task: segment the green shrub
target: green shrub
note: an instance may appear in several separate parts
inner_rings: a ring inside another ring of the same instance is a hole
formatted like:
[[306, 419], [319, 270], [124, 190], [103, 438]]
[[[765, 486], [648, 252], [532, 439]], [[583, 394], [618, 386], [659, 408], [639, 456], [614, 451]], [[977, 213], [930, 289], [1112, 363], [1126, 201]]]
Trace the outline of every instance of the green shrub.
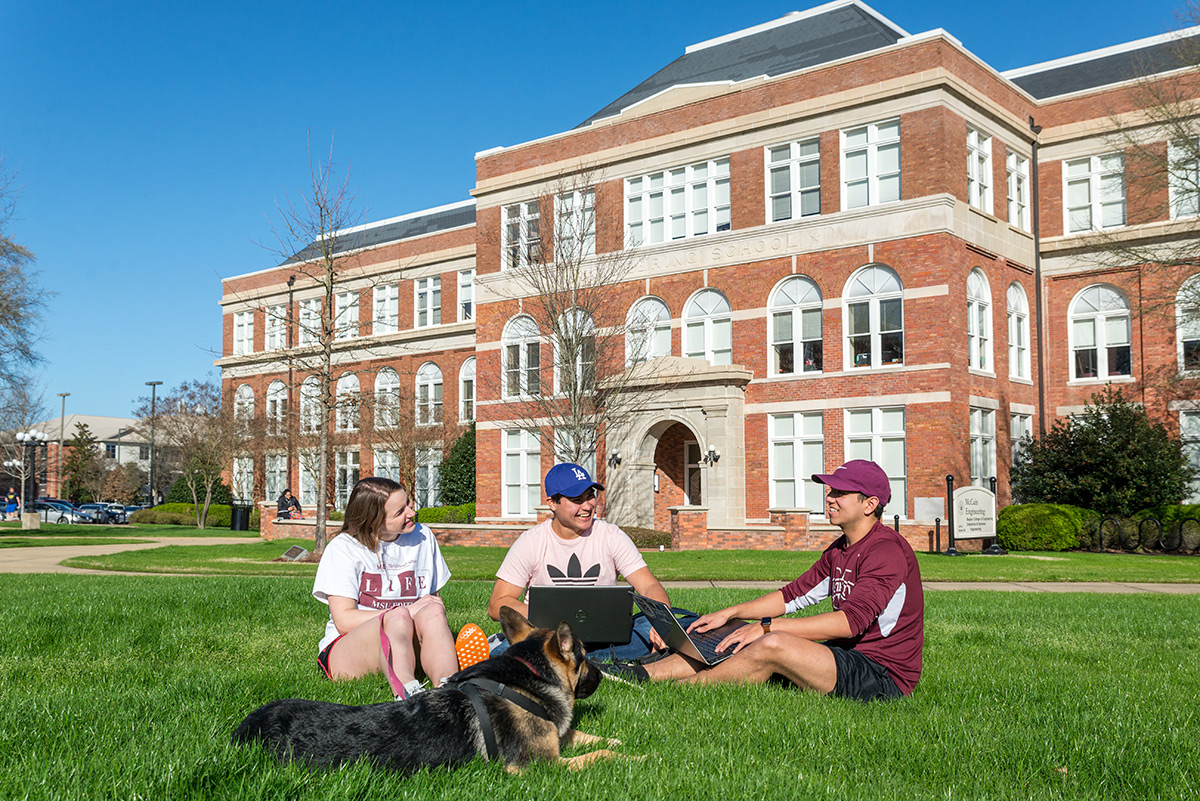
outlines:
[[[192, 503], [164, 503], [151, 509], [135, 512], [130, 518], [130, 522], [147, 524], [196, 526], [196, 516]], [[210, 504], [205, 522], [206, 528], [229, 528], [231, 524], [231, 506], [222, 504]], [[251, 510], [249, 526], [252, 530], [260, 530], [261, 510], [256, 507]]]
[[476, 499], [475, 469], [476, 465], [476, 444], [475, 427], [472, 423], [466, 432], [460, 435], [451, 446], [439, 469], [442, 501], [449, 506], [473, 503]]
[[1073, 506], [1050, 504], [1015, 504], [1000, 510], [997, 522], [997, 535], [1001, 545], [1008, 550], [1037, 550], [1060, 551], [1080, 548], [1080, 537], [1087, 511]]
[[622, 527], [637, 547], [642, 548], [656, 549], [661, 546], [667, 548], [671, 547], [671, 534], [653, 529], [636, 527]]
[[432, 507], [419, 510], [418, 515], [418, 522], [429, 524], [436, 523], [444, 524], [467, 523], [475, 523], [475, 502], [453, 506]]
[[[186, 483], [185, 479], [181, 476], [171, 485], [166, 494], [163, 505], [175, 503], [191, 505], [193, 501], [192, 494]], [[227, 505], [232, 502], [232, 493], [228, 485], [223, 482], [218, 481], [213, 490], [212, 503]]]

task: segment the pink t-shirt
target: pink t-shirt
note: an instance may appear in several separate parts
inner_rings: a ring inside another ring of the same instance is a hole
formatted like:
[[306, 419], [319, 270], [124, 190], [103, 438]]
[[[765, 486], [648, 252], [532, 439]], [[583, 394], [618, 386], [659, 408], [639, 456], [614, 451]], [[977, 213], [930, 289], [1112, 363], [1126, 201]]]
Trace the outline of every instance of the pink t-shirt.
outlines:
[[510, 548], [497, 572], [497, 577], [519, 587], [555, 585], [566, 586], [615, 585], [618, 573], [626, 578], [647, 564], [628, 535], [618, 527], [602, 520], [595, 520], [587, 532], [571, 540], [565, 540], [553, 532], [549, 519], [522, 533]]

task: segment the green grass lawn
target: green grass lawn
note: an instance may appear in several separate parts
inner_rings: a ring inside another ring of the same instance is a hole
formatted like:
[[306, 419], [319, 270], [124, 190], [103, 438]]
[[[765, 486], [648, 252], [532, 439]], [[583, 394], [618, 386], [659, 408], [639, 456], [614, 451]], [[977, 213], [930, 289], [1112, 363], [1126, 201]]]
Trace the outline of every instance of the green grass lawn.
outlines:
[[[243, 716], [262, 703], [287, 696], [355, 703], [385, 702], [390, 696], [382, 676], [332, 684], [321, 677], [313, 657], [327, 610], [311, 598], [309, 577], [165, 577], [5, 575], [0, 607], [9, 635], [0, 656], [0, 799], [147, 799], [634, 798], [638, 799], [777, 798], [1190, 798], [1200, 794], [1195, 752], [1200, 733], [1197, 604], [1192, 597], [1063, 595], [951, 591], [928, 595], [925, 675], [911, 700], [863, 705], [777, 687], [651, 687], [644, 692], [608, 682], [576, 708], [580, 729], [623, 739], [622, 752], [647, 756], [646, 762], [604, 761], [576, 775], [554, 765], [538, 765], [522, 776], [508, 776], [498, 765], [477, 761], [456, 772], [432, 771], [405, 778], [360, 763], [337, 772], [278, 764], [257, 749], [234, 748], [228, 738]], [[471, 620], [494, 632], [496, 624], [482, 619], [486, 582], [450, 582], [445, 594], [453, 628]], [[746, 590], [676, 590], [678, 603], [708, 610], [754, 595]]]
[[154, 537], [229, 537], [233, 539], [258, 539], [260, 535], [258, 531], [244, 532], [232, 532], [227, 528], [208, 528], [201, 530], [188, 526], [135, 524], [118, 526], [112, 525], [93, 524], [89, 525], [77, 524], [42, 523], [40, 528], [35, 530], [23, 530], [18, 522], [0, 522], [0, 532], [7, 536], [21, 536], [44, 537], [60, 536], [101, 538], [117, 536]]
[[151, 540], [115, 537], [77, 537], [66, 535], [58, 535], [51, 537], [22, 536], [18, 537], [0, 537], [0, 549], [7, 548], [41, 547], [48, 546], [75, 546], [121, 544], [134, 544], [148, 542]]
[[[1200, 557], [1068, 552], [1055, 554], [1026, 553], [997, 556], [968, 555], [954, 558], [933, 554], [917, 554], [924, 581], [1102, 581], [1200, 583]], [[256, 541], [210, 546], [175, 545], [141, 551], [69, 559], [64, 563], [76, 567], [138, 572], [191, 573], [243, 575], [315, 575], [315, 564], [271, 562], [293, 544], [311, 549], [311, 540]], [[817, 559], [817, 552], [757, 551], [686, 551], [682, 552], [649, 552], [644, 555], [653, 572], [662, 580], [764, 580], [786, 582], [803, 572]], [[455, 579], [492, 581], [506, 548], [446, 546], [442, 549]]]

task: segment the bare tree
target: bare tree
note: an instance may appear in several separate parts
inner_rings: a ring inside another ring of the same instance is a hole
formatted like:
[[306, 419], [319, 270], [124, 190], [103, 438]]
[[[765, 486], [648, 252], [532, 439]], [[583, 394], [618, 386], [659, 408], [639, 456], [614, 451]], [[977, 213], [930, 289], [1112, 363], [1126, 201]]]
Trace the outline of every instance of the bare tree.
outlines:
[[43, 335], [43, 316], [47, 299], [53, 295], [40, 288], [37, 281], [38, 273], [33, 268], [34, 256], [28, 249], [11, 239], [8, 233], [8, 226], [15, 214], [18, 194], [13, 177], [4, 170], [3, 156], [0, 156], [0, 379], [12, 383], [22, 380], [24, 370], [42, 360], [36, 348]]
[[[377, 455], [375, 474], [380, 476], [384, 471], [377, 458], [383, 453], [390, 454], [389, 470], [394, 471], [392, 477], [407, 487], [415, 501], [419, 491], [418, 471], [434, 453], [441, 455], [455, 436], [448, 418], [443, 412], [441, 396], [430, 388], [413, 397], [399, 389], [363, 397], [360, 405], [364, 441], [374, 449]], [[401, 376], [400, 387], [416, 385], [416, 376]]]
[[35, 499], [25, 497], [28, 487], [30, 465], [27, 459], [27, 447], [16, 438], [17, 432], [29, 432], [36, 423], [45, 419], [46, 406], [44, 389], [36, 379], [27, 378], [19, 380], [0, 380], [0, 460], [5, 464], [5, 472], [16, 480], [22, 500], [27, 504]]

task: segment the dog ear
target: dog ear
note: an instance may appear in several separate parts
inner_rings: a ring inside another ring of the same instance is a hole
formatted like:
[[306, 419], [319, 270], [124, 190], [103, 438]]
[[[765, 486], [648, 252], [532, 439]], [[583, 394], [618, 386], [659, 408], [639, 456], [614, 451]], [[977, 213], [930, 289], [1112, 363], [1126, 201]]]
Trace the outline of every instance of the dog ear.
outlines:
[[510, 644], [518, 642], [524, 639], [535, 629], [530, 622], [518, 612], [510, 607], [504, 606], [499, 610], [499, 619], [503, 633]]
[[565, 622], [561, 622], [557, 628], [556, 632], [559, 650], [563, 658], [569, 660], [572, 658], [572, 653], [574, 646], [575, 636], [569, 624]]

